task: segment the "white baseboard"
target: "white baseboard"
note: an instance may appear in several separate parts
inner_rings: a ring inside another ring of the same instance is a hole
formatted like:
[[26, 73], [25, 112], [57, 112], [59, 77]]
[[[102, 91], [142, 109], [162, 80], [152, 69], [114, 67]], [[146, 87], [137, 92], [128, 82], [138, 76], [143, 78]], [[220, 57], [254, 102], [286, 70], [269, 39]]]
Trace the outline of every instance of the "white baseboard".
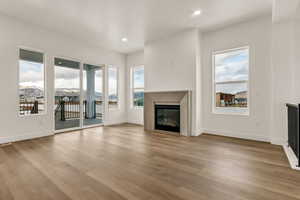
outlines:
[[295, 170], [300, 170], [300, 167], [296, 166], [298, 165], [298, 160], [292, 149], [286, 145], [283, 145], [283, 147], [289, 161], [291, 168]]
[[203, 129], [203, 133], [205, 133], [215, 135], [230, 137], [238, 138], [243, 139], [253, 140], [257, 141], [270, 142], [270, 139], [267, 137], [255, 134], [244, 134], [242, 135], [234, 132], [224, 131], [213, 130]]
[[38, 138], [43, 137], [54, 135], [54, 133], [52, 132], [46, 132], [48, 133], [42, 132], [37, 133], [25, 134], [19, 135], [3, 137], [0, 137], [0, 144], [2, 144], [14, 142], [26, 140]]
[[104, 123], [104, 126], [108, 126], [119, 125], [127, 123], [126, 121], [121, 121], [117, 122], [110, 122]]
[[203, 134], [204, 131], [202, 129], [198, 129], [200, 130], [192, 131], [192, 137], [197, 137]]
[[287, 141], [281, 138], [271, 138], [271, 144], [283, 146], [287, 145]]
[[141, 121], [135, 120], [128, 120], [127, 123], [132, 124], [144, 126], [144, 123], [139, 122]]

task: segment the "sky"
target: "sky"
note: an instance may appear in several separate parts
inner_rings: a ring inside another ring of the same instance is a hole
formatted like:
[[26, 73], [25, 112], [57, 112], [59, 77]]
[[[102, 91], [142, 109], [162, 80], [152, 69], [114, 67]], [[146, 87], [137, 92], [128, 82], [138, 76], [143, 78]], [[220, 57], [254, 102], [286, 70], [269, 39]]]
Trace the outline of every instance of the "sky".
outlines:
[[108, 93], [109, 97], [111, 95], [117, 95], [118, 91], [117, 93], [117, 82], [118, 72], [117, 68], [113, 68], [112, 67], [108, 68], [108, 78], [109, 92], [108, 90], [109, 94]]
[[[248, 80], [248, 49], [242, 50], [215, 55], [215, 63], [216, 67], [215, 72], [215, 78], [216, 82], [233, 81]], [[20, 60], [20, 86], [27, 87], [36, 87], [42, 89], [44, 88], [44, 69], [43, 64]], [[56, 80], [55, 82], [56, 88], [79, 88], [79, 70], [62, 67], [55, 67], [55, 76]], [[247, 84], [243, 83], [236, 83], [232, 84], [216, 84], [216, 92], [221, 92], [230, 93], [234, 94], [238, 92], [247, 90]], [[113, 94], [117, 94], [117, 72], [116, 68], [109, 68], [109, 95]], [[134, 88], [144, 88], [144, 68], [139, 69], [135, 70], [134, 77]], [[103, 87], [102, 83], [102, 73], [97, 71], [95, 80], [96, 84], [96, 91], [101, 92]], [[84, 83], [83, 87], [86, 88], [86, 76], [84, 73]]]
[[[244, 49], [242, 50], [241, 50], [230, 52], [215, 55], [215, 79], [216, 83], [220, 82], [233, 81], [239, 81], [248, 80], [249, 56], [249, 51], [248, 49]], [[216, 84], [216, 92], [221, 92], [235, 94], [238, 92], [247, 90], [247, 83], [233, 83], [229, 84]]]
[[[31, 62], [22, 60], [19, 61], [20, 67], [20, 86], [25, 87], [34, 87], [42, 89], [44, 88], [44, 65], [40, 63]], [[80, 70], [63, 67], [55, 67], [55, 87], [58, 88], [79, 88], [79, 71]], [[102, 92], [103, 83], [102, 80], [102, 71], [98, 70], [96, 71], [95, 84], [95, 88], [96, 92]], [[83, 75], [83, 88], [87, 89], [86, 88], [87, 83], [86, 82], [86, 73], [84, 70]], [[115, 88], [117, 87], [113, 84], [111, 85]]]
[[144, 68], [136, 68], [134, 71], [134, 88], [144, 88]]
[[20, 86], [25, 87], [34, 87], [42, 89], [44, 88], [44, 69], [43, 64], [39, 63], [32, 62], [20, 60], [19, 62], [20, 68], [19, 79], [20, 77]]

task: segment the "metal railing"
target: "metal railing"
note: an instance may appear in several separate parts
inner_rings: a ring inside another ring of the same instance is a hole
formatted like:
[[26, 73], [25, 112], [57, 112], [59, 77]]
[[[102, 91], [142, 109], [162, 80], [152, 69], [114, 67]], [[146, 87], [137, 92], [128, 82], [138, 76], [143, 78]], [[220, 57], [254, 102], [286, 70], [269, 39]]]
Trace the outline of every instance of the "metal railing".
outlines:
[[[57, 104], [57, 106], [55, 110], [55, 116], [60, 118], [59, 119], [62, 121], [64, 121], [72, 119], [80, 119], [80, 102], [78, 101], [66, 101], [60, 100]], [[85, 119], [89, 119], [102, 118], [102, 113], [97, 111], [97, 105], [102, 105], [102, 101], [91, 101], [92, 105], [90, 106], [88, 101], [83, 101], [83, 115]]]
[[39, 112], [39, 103], [38, 101], [34, 101], [30, 102], [24, 101], [25, 102], [20, 102], [19, 105], [19, 111], [20, 115], [21, 115], [38, 114]]

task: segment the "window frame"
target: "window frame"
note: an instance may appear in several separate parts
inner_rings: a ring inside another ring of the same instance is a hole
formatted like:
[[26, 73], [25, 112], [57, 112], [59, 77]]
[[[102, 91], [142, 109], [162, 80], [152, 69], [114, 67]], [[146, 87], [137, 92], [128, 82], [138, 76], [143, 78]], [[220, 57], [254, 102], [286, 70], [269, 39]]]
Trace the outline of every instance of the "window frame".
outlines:
[[[120, 108], [120, 100], [119, 93], [120, 95], [119, 88], [120, 77], [119, 74], [120, 74], [119, 69], [120, 71], [119, 67], [112, 65], [108, 65], [107, 70], [107, 87], [108, 85], [107, 90], [107, 105], [109, 110], [119, 110]], [[110, 107], [109, 100], [109, 96], [110, 96], [109, 92], [110, 86], [109, 81], [110, 83], [109, 70], [111, 69], [116, 69], [117, 84], [116, 93], [117, 91], [116, 97], [117, 95], [117, 106], [115, 107]]]
[[[17, 86], [17, 116], [21, 118], [25, 118], [42, 116], [47, 115], [48, 111], [48, 104], [47, 85], [47, 56], [44, 50], [29, 47], [25, 46], [19, 46], [15, 49], [17, 49], [17, 81], [18, 79]], [[44, 92], [44, 112], [39, 113], [35, 114], [23, 115], [20, 114], [20, 73], [20, 54], [21, 50], [34, 51], [32, 52], [42, 53], [43, 55], [43, 68]]]
[[[218, 51], [213, 51], [212, 54], [212, 105], [212, 113], [214, 114], [229, 115], [233, 115], [250, 116], [250, 92], [251, 94], [250, 87], [250, 83], [251, 77], [250, 73], [251, 63], [251, 49], [250, 45], [247, 45]], [[247, 68], [248, 76], [248, 80], [232, 81], [215, 82], [215, 56], [219, 54], [221, 54], [238, 51], [240, 50], [248, 50], [248, 70]], [[216, 104], [216, 85], [219, 84], [233, 84], [235, 83], [246, 83], [247, 85], [247, 108], [237, 107], [217, 107]]]
[[130, 76], [131, 74], [131, 107], [137, 109], [142, 109], [145, 107], [143, 106], [135, 106], [134, 103], [134, 94], [135, 90], [141, 90], [145, 91], [145, 80], [144, 83], [144, 87], [142, 88], [138, 88], [140, 87], [135, 88], [134, 75], [135, 70], [138, 69], [145, 69], [144, 65], [137, 65], [139, 66], [135, 66], [131, 67]]

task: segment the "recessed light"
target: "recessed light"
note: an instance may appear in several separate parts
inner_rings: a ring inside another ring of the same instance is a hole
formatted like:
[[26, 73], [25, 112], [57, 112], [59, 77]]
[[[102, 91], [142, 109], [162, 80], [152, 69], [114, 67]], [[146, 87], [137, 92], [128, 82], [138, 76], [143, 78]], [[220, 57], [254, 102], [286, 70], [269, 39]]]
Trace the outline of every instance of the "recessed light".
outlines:
[[122, 38], [122, 42], [128, 42], [128, 39], [126, 38]]
[[197, 10], [193, 12], [193, 15], [196, 16], [200, 15], [202, 12], [201, 10]]

